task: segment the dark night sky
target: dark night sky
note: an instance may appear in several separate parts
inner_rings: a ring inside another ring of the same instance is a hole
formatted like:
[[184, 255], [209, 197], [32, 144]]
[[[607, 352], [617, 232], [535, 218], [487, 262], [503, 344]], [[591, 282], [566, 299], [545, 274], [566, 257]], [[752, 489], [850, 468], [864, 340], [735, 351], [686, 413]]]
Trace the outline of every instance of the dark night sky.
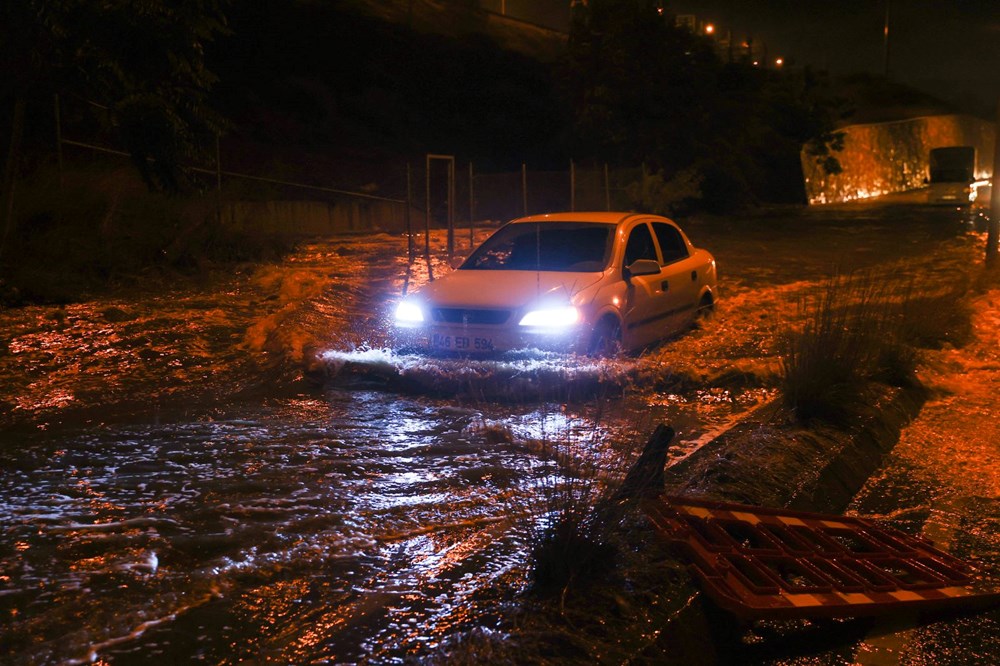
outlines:
[[[735, 38], [753, 37], [755, 43], [767, 45], [769, 55], [791, 57], [797, 66], [809, 65], [838, 74], [861, 72], [883, 73], [883, 31], [886, 3], [890, 1], [890, 78], [951, 101], [962, 102], [978, 111], [994, 114], [1000, 94], [1000, 0], [665, 0], [666, 8], [676, 14], [693, 14], [724, 29], [731, 29]], [[519, 4], [532, 5], [533, 14], [547, 7], [553, 16], [568, 13], [567, 0], [507, 0], [508, 11], [515, 12]]]
[[[980, 106], [991, 108], [1000, 96], [1000, 0], [890, 0], [890, 45], [889, 68], [891, 78], [948, 99], [976, 98]], [[791, 56], [798, 65], [810, 65], [842, 74], [864, 71], [878, 73], [883, 72], [883, 30], [887, 0], [670, 0], [669, 6], [678, 13], [693, 13], [734, 30], [734, 36], [754, 35], [755, 41], [767, 43], [770, 54]]]

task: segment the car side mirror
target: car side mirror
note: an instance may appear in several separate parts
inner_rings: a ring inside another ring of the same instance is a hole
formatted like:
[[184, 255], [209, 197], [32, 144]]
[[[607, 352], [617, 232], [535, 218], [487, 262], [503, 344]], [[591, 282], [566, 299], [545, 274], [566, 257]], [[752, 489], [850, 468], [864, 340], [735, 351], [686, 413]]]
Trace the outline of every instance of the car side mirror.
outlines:
[[632, 277], [659, 274], [662, 269], [657, 261], [648, 259], [638, 259], [631, 264], [625, 267], [624, 272], [626, 281]]

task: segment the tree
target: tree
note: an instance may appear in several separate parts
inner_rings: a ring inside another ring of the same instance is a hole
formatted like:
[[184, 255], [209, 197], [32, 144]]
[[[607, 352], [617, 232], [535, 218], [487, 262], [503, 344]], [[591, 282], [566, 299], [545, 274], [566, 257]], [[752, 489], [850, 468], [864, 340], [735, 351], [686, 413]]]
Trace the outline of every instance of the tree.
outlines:
[[134, 164], [149, 186], [175, 192], [184, 182], [182, 163], [196, 155], [222, 122], [207, 106], [206, 97], [215, 77], [205, 67], [204, 46], [226, 28], [220, 0], [20, 0], [4, 3], [0, 13], [0, 100], [13, 107], [10, 138], [4, 167], [3, 192], [6, 237], [13, 223], [13, 191], [22, 159], [25, 108], [51, 108], [53, 94], [73, 95], [107, 109], [102, 120], [132, 156]]
[[[817, 80], [808, 72], [791, 73], [758, 68], [748, 61], [724, 64], [716, 54], [711, 41], [675, 25], [672, 17], [663, 15], [654, 0], [592, 0], [588, 5], [575, 7], [563, 80], [574, 114], [574, 130], [580, 150], [595, 159], [633, 165], [646, 164], [653, 177], [641, 185], [646, 189], [657, 183], [672, 191], [690, 191], [692, 182], [698, 184], [704, 204], [717, 210], [735, 207], [756, 199], [787, 201], [805, 199], [799, 157], [805, 143], [829, 170], [840, 167], [830, 151], [839, 149], [829, 105], [821, 94]], [[660, 198], [654, 191], [644, 195], [652, 200]]]
[[106, 0], [98, 5], [87, 0], [63, 0], [66, 11], [60, 23], [73, 26], [72, 31], [61, 30], [64, 61], [81, 74], [81, 80], [70, 82], [79, 86], [81, 95], [94, 95], [110, 110], [109, 119], [123, 145], [131, 154], [136, 167], [149, 185], [171, 191], [178, 189], [183, 180], [182, 162], [197, 156], [219, 129], [220, 119], [207, 107], [206, 98], [216, 78], [205, 66], [204, 46], [225, 28], [219, 0]]
[[632, 163], [645, 162], [653, 168], [664, 166], [680, 167], [691, 162], [697, 152], [706, 103], [710, 103], [718, 63], [706, 42], [673, 25], [652, 0], [594, 0], [587, 5], [575, 7], [563, 80], [575, 114], [574, 131], [585, 150], [602, 160]]

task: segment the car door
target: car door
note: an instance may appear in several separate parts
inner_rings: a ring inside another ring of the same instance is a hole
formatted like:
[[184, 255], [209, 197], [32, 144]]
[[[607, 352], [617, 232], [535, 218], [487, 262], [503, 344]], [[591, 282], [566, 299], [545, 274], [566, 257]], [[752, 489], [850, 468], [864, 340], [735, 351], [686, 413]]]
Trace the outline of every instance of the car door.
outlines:
[[666, 222], [653, 221], [652, 225], [662, 258], [660, 280], [664, 303], [661, 337], [669, 335], [688, 326], [694, 318], [698, 301], [701, 283], [705, 276], [699, 274], [698, 260], [691, 255], [691, 248], [681, 232], [677, 227]]
[[621, 266], [623, 276], [627, 283], [622, 311], [623, 327], [623, 342], [626, 347], [632, 349], [652, 343], [659, 339], [671, 305], [664, 287], [663, 272], [649, 275], [628, 275], [626, 268], [638, 260], [651, 260], [659, 264], [660, 260], [655, 241], [649, 225], [646, 221], [640, 221], [629, 231]]

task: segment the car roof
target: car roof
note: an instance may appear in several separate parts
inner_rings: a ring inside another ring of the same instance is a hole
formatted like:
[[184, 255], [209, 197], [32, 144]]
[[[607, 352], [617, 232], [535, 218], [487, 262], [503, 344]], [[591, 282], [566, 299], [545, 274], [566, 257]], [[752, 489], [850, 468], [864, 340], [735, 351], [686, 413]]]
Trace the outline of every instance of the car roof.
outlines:
[[669, 221], [661, 216], [646, 214], [626, 212], [584, 211], [577, 211], [573, 212], [562, 212], [528, 216], [515, 219], [511, 223], [534, 222], [592, 222], [618, 224], [625, 222], [633, 218], [639, 218]]

